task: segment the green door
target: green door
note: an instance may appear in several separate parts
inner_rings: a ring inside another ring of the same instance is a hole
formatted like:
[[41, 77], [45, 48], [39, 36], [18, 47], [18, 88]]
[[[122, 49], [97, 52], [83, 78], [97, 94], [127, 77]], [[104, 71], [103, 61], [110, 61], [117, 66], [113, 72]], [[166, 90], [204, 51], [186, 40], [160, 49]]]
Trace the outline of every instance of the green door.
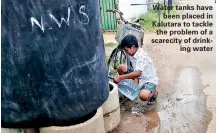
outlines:
[[100, 0], [101, 13], [101, 17], [102, 25], [103, 29], [107, 31], [115, 31], [116, 29], [116, 15], [115, 13], [107, 12], [105, 11], [108, 9], [115, 9], [115, 0]]

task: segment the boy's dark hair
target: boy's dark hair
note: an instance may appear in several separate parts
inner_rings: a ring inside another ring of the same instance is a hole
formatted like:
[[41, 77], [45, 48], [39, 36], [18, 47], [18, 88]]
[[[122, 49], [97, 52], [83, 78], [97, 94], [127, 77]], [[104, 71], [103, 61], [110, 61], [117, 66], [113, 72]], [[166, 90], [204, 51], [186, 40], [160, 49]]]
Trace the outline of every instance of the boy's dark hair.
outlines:
[[120, 48], [125, 48], [123, 47], [131, 48], [133, 44], [134, 45], [135, 45], [136, 48], [138, 48], [138, 42], [135, 36], [134, 36], [130, 34], [126, 36], [122, 39], [120, 46]]

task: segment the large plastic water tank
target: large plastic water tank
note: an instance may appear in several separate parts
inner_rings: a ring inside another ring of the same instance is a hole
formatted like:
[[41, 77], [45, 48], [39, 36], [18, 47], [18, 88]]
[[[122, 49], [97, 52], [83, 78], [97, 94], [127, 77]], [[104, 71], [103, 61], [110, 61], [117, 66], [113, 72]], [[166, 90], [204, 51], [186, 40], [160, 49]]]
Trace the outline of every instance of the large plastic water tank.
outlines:
[[2, 45], [2, 51], [1, 60], [2, 66], [1, 71], [2, 75], [1, 98], [1, 113], [2, 127], [24, 128], [33, 127], [41, 127], [53, 125], [61, 126], [62, 125], [70, 125], [82, 122], [82, 119], [87, 118], [97, 110], [105, 101], [108, 97], [109, 93], [108, 85], [107, 68], [100, 21], [99, 2], [98, 0], [43, 0], [2, 0]]

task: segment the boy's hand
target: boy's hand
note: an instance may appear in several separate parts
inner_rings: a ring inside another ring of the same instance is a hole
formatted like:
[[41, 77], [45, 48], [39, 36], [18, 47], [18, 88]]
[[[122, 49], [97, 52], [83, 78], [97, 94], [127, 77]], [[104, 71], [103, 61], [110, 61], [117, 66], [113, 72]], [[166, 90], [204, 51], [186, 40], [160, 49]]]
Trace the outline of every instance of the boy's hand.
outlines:
[[138, 86], [139, 80], [138, 78], [134, 78], [133, 82], [134, 81]]
[[114, 77], [114, 82], [117, 83], [118, 83], [122, 80], [120, 75]]

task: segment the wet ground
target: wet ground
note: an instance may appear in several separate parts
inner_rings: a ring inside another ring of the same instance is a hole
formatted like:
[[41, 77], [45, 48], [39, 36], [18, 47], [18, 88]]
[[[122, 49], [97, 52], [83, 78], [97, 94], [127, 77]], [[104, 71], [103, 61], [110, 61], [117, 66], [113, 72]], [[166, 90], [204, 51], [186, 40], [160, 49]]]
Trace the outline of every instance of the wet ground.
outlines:
[[126, 100], [126, 101], [121, 103], [121, 113], [123, 118], [121, 123], [117, 129], [113, 130], [113, 132], [119, 132], [123, 133], [132, 132], [161, 132], [165, 133], [176, 132], [206, 132], [209, 123], [211, 119], [211, 113], [207, 110], [206, 105], [206, 97], [203, 91], [205, 86], [201, 84], [200, 74], [201, 74], [197, 67], [183, 67], [176, 70], [175, 78], [173, 87], [171, 87], [170, 92], [166, 94], [162, 93], [159, 95], [157, 104], [153, 106], [147, 106], [146, 103], [138, 99], [135, 101]]

